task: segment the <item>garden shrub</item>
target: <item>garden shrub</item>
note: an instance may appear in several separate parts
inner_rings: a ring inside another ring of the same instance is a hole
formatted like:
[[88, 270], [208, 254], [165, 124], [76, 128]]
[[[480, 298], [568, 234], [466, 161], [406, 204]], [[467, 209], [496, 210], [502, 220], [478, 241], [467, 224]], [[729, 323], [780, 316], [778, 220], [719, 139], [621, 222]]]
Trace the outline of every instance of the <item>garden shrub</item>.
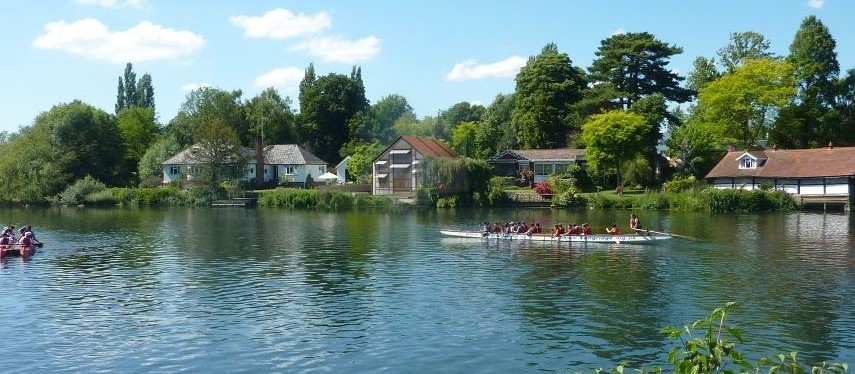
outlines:
[[84, 203], [86, 196], [90, 194], [104, 190], [106, 188], [105, 184], [88, 175], [83, 178], [78, 180], [73, 184], [69, 186], [59, 194], [57, 200], [60, 204], [69, 205], [78, 205]]

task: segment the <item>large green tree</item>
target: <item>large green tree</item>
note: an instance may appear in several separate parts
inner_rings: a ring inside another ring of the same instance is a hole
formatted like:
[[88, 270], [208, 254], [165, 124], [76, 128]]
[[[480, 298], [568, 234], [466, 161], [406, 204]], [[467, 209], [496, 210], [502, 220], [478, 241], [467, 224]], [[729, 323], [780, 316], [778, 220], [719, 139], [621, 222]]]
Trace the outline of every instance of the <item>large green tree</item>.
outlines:
[[272, 144], [295, 143], [296, 137], [294, 128], [296, 119], [294, 114], [290, 106], [290, 99], [281, 97], [277, 91], [272, 87], [266, 89], [245, 103], [246, 118], [249, 125], [249, 133], [250, 137], [254, 137], [263, 138], [265, 144]]
[[393, 127], [396, 121], [403, 116], [410, 116], [415, 119], [415, 115], [412, 108], [405, 97], [397, 94], [392, 94], [382, 98], [371, 106], [371, 113], [376, 123], [376, 127], [371, 129], [371, 136], [369, 139], [374, 140], [382, 144], [387, 144], [394, 139], [396, 135]]
[[794, 101], [782, 111], [781, 120], [776, 127], [780, 130], [773, 134], [774, 141], [785, 147], [801, 148], [823, 146], [829, 142], [846, 143], [848, 139], [842, 126], [843, 120], [840, 108], [836, 103], [839, 86], [838, 82], [839, 66], [835, 50], [836, 44], [827, 27], [814, 16], [809, 16], [802, 23], [790, 47], [790, 53], [786, 60], [792, 64], [798, 92]]
[[196, 142], [190, 152], [193, 158], [198, 162], [199, 172], [194, 174], [193, 183], [209, 186], [215, 192], [220, 183], [231, 180], [242, 179], [245, 175], [248, 158], [233, 127], [218, 119], [211, 122], [205, 124], [196, 137]]
[[182, 151], [182, 147], [173, 135], [164, 135], [155, 141], [146, 151], [142, 156], [138, 164], [138, 173], [141, 185], [150, 186], [157, 186], [163, 179], [163, 171], [162, 162]]
[[175, 136], [177, 141], [184, 147], [191, 145], [198, 133], [207, 123], [220, 122], [228, 125], [235, 131], [241, 144], [251, 144], [255, 138], [249, 131], [249, 122], [246, 118], [246, 113], [241, 98], [242, 94], [241, 90], [229, 91], [204, 86], [189, 93], [176, 116], [170, 121], [167, 127], [167, 131]]
[[717, 70], [714, 59], [710, 59], [699, 55], [693, 62], [693, 69], [687, 76], [686, 86], [687, 88], [697, 92], [713, 81], [719, 78], [722, 74]]
[[155, 140], [160, 131], [160, 127], [156, 120], [154, 108], [132, 107], [124, 109], [117, 114], [116, 121], [119, 133], [121, 137], [125, 152], [124, 157], [124, 163], [122, 167], [122, 172], [123, 178], [132, 183], [138, 182], [138, 176], [135, 175], [138, 168], [138, 164], [141, 158], [148, 148]]
[[448, 109], [442, 112], [440, 116], [441, 119], [450, 133], [453, 133], [455, 128], [460, 124], [464, 122], [480, 123], [485, 112], [486, 108], [481, 105], [476, 104], [472, 104], [468, 102], [460, 102], [453, 105]]
[[623, 163], [633, 160], [643, 152], [645, 148], [644, 136], [651, 132], [650, 125], [646, 119], [640, 115], [621, 110], [616, 110], [593, 116], [582, 127], [582, 139], [587, 144], [586, 157], [590, 170], [597, 172], [614, 168], [618, 179], [617, 184], [619, 192], [621, 191], [622, 183], [621, 179]]
[[475, 140], [475, 147], [476, 149], [474, 157], [484, 159], [494, 156], [501, 150], [512, 149], [517, 145], [516, 135], [513, 129], [512, 122], [512, 117], [515, 101], [515, 94], [505, 95], [499, 94], [486, 110], [483, 121], [476, 127]]
[[595, 55], [595, 60], [589, 69], [590, 79], [596, 85], [609, 85], [616, 96], [609, 100], [624, 109], [630, 108], [634, 102], [647, 95], [658, 93], [663, 95], [667, 100], [681, 103], [690, 100], [693, 93], [689, 90], [680, 86], [680, 82], [685, 79], [667, 67], [671, 56], [683, 53], [682, 48], [668, 44], [655, 38], [652, 34], [646, 32], [617, 34], [603, 40]]
[[731, 72], [737, 68], [744, 65], [746, 61], [760, 59], [775, 59], [774, 55], [770, 50], [770, 42], [766, 39], [764, 35], [753, 31], [746, 31], [744, 32], [735, 32], [730, 34], [730, 43], [718, 51], [719, 59], [726, 72]]
[[471, 122], [462, 122], [456, 126], [452, 134], [451, 147], [459, 154], [466, 157], [475, 157], [477, 152], [476, 139], [476, 135], [478, 124]]
[[124, 184], [119, 176], [124, 154], [123, 144], [113, 116], [101, 110], [79, 101], [68, 103], [60, 104], [37, 116], [32, 126], [25, 127], [4, 146], [0, 159], [0, 188], [12, 201], [33, 202], [43, 201], [59, 192], [69, 184], [88, 175], [111, 185]]
[[539, 55], [530, 57], [527, 63], [516, 76], [515, 103], [512, 116], [512, 123], [522, 148], [558, 148], [566, 145], [569, 135], [579, 132], [579, 120], [572, 106], [581, 100], [583, 91], [586, 87], [584, 73], [578, 68], [573, 66], [567, 53], [560, 53], [553, 42], [543, 47]]
[[123, 75], [119, 77], [118, 81], [117, 98], [115, 106], [115, 113], [118, 114], [124, 109], [136, 107], [155, 109], [154, 90], [151, 75], [147, 73], [137, 80], [132, 63], [127, 63]]
[[710, 83], [699, 92], [698, 110], [703, 117], [704, 122], [716, 123], [734, 139], [738, 140], [737, 146], [742, 147], [756, 146], [758, 140], [766, 140], [771, 127], [779, 112], [792, 98], [795, 92], [791, 63], [768, 59], [748, 60], [744, 65]]
[[[311, 64], [301, 85], [300, 100], [300, 113], [299, 118], [301, 139], [308, 145], [311, 151], [327, 162], [334, 164], [341, 160], [340, 150], [346, 143], [352, 139], [349, 123], [360, 113], [369, 109], [369, 104], [366, 98], [360, 70], [354, 69], [350, 76], [332, 73], [319, 78], [313, 79], [314, 71]], [[310, 68], [312, 76], [308, 75]]]

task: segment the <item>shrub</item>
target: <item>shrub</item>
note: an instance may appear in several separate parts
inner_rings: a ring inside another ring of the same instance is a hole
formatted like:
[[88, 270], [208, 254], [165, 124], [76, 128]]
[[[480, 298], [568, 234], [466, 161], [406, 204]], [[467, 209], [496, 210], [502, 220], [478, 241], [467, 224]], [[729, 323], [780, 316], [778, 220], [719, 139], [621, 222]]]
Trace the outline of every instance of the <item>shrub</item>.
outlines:
[[58, 203], [66, 205], [78, 205], [84, 203], [86, 196], [90, 194], [104, 190], [106, 188], [105, 184], [88, 175], [83, 178], [78, 180], [73, 184], [68, 187], [58, 195]]
[[[509, 184], [509, 177], [504, 177], [498, 176], [490, 179], [488, 185], [487, 199], [490, 204], [494, 204], [502, 202], [506, 199], [505, 189]], [[511, 184], [514, 178], [510, 178], [510, 182]]]
[[533, 188], [535, 192], [542, 196], [548, 196], [553, 194], [552, 188], [550, 186], [548, 182], [539, 182], [541, 183], [536, 183]]
[[452, 195], [454, 196], [443, 197], [438, 199], [436, 203], [437, 208], [453, 208], [458, 206], [459, 201], [457, 195]]
[[665, 191], [671, 193], [676, 193], [697, 187], [698, 183], [694, 175], [686, 177], [676, 177], [669, 181], [665, 183], [664, 188]]

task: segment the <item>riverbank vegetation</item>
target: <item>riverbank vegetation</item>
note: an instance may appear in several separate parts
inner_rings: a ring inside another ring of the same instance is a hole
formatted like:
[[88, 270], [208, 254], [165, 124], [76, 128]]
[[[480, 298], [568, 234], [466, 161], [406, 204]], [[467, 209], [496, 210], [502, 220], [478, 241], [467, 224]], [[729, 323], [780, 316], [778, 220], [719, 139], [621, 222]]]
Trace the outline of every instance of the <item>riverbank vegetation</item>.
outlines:
[[[668, 66], [673, 58], [684, 50], [647, 32], [619, 33], [601, 40], [590, 67], [578, 66], [553, 43], [543, 46], [519, 71], [513, 93], [499, 93], [487, 107], [462, 101], [434, 115], [418, 118], [406, 98], [393, 92], [372, 103], [366, 97], [361, 67], [355, 65], [348, 74], [318, 74], [311, 62], [306, 68], [298, 91], [299, 107], [271, 87], [247, 99], [242, 91], [205, 87], [190, 91], [175, 117], [159, 124], [155, 104], [154, 77], [145, 73], [139, 80], [129, 62], [115, 90], [116, 105], [108, 111], [74, 99], [55, 105], [13, 134], [0, 132], [0, 204], [195, 204], [228, 196], [223, 184], [249, 189], [250, 183], [233, 181], [246, 176], [244, 149], [263, 139], [267, 144], [300, 144], [333, 166], [349, 155], [353, 166], [346, 177], [350, 181], [371, 182], [371, 160], [399, 135], [433, 137], [447, 143], [464, 158], [456, 164], [440, 162], [425, 172], [418, 200], [429, 206], [486, 206], [501, 203], [505, 196], [500, 180], [493, 180], [484, 160], [505, 149], [585, 148], [588, 165], [585, 178], [596, 180], [602, 191], [640, 186], [646, 192], [640, 196], [591, 195], [595, 184], [562, 174], [537, 187], [539, 195], [549, 195], [553, 205], [607, 208], [729, 211], [789, 209], [785, 196], [771, 192], [672, 191], [662, 185], [674, 177], [702, 179], [730, 146], [745, 149], [775, 144], [779, 148], [855, 145], [855, 68], [841, 74], [831, 31], [813, 15], [802, 21], [786, 55], [775, 55], [764, 35], [751, 31], [734, 32], [715, 58], [698, 55], [693, 70], [684, 76]], [[145, 190], [163, 184], [163, 161], [194, 144], [203, 149], [195, 153], [194, 178], [182, 174], [182, 192]], [[66, 191], [85, 177], [92, 180]], [[98, 193], [85, 190], [101, 183]], [[285, 198], [284, 205], [302, 205]]]
[[341, 210], [362, 209], [391, 209], [399, 206], [393, 199], [381, 196], [361, 195], [355, 195], [348, 193], [335, 191], [323, 192], [316, 189], [274, 189], [276, 190], [263, 191], [259, 193], [258, 206], [266, 208], [309, 209]]

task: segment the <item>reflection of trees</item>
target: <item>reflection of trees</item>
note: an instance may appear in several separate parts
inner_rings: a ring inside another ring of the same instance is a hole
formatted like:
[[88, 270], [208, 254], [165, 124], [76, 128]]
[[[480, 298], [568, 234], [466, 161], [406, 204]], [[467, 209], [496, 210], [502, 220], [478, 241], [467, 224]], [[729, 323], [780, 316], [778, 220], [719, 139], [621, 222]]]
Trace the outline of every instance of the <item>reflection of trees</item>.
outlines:
[[538, 251], [534, 251], [524, 256], [522, 261], [531, 268], [515, 281], [522, 289], [519, 295], [523, 314], [533, 326], [534, 340], [553, 341], [556, 334], [564, 334], [563, 340], [567, 340], [591, 350], [597, 356], [614, 361], [630, 358], [636, 358], [651, 361], [660, 357], [663, 340], [660, 330], [663, 324], [660, 311], [668, 301], [658, 296], [660, 286], [653, 260], [650, 256], [624, 248], [612, 248], [597, 246], [580, 249], [561, 244], [549, 254]]
[[591, 335], [600, 338], [610, 343], [593, 350], [601, 357], [625, 359], [633, 356], [649, 362], [659, 358], [662, 350], [663, 340], [660, 330], [664, 323], [662, 312], [668, 302], [662, 295], [658, 295], [661, 286], [656, 265], [648, 252], [639, 252], [623, 248], [615, 248], [605, 251], [592, 252], [583, 259], [581, 269], [583, 273], [582, 277], [594, 299], [600, 301], [589, 305], [588, 312], [592, 325]]

